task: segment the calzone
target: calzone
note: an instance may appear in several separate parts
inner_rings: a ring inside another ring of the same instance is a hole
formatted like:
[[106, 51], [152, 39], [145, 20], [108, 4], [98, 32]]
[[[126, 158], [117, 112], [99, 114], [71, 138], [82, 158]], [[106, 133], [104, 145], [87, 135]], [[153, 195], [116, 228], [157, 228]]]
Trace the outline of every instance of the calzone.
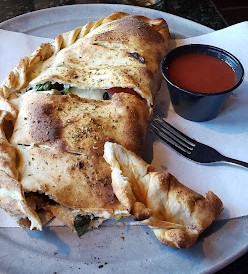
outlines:
[[107, 141], [117, 142], [138, 155], [142, 148], [148, 120], [151, 113], [154, 98], [161, 85], [160, 62], [167, 51], [169, 38], [167, 23], [162, 19], [154, 19], [118, 12], [58, 36], [50, 43], [44, 43], [30, 56], [24, 57], [5, 79], [0, 88], [0, 206], [16, 219], [21, 226], [41, 230], [43, 225], [55, 216], [81, 235], [89, 228], [98, 226], [104, 220], [120, 215], [125, 216], [130, 214], [129, 209], [119, 201], [113, 190], [110, 167], [103, 157], [104, 145]]

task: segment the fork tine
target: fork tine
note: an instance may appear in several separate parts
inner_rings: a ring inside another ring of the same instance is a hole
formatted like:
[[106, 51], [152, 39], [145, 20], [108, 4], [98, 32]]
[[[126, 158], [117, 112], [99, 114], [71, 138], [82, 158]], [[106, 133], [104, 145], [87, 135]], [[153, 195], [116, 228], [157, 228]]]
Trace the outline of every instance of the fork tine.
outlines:
[[188, 155], [192, 152], [187, 147], [183, 146], [179, 143], [175, 141], [175, 140], [171, 138], [164, 132], [162, 132], [160, 128], [155, 125], [151, 123], [150, 122], [150, 126], [154, 129], [148, 128], [152, 133], [156, 135], [162, 140], [170, 146], [175, 150], [182, 154], [186, 154]]
[[195, 147], [195, 146], [197, 142], [193, 139], [189, 137], [177, 129], [175, 128], [167, 122], [164, 118], [160, 118], [159, 116], [156, 116], [156, 119], [153, 119], [158, 122], [162, 128], [168, 131], [174, 135], [178, 138], [186, 143], [191, 146]]
[[174, 140], [177, 144], [182, 146], [186, 148], [185, 149], [191, 150], [194, 148], [194, 144], [190, 142], [185, 138], [178, 134], [180, 133], [176, 132], [172, 129], [166, 124], [165, 125], [163, 120], [161, 121], [156, 119], [156, 120], [153, 121], [153, 125], [157, 126], [158, 131], [159, 130], [167, 136]]

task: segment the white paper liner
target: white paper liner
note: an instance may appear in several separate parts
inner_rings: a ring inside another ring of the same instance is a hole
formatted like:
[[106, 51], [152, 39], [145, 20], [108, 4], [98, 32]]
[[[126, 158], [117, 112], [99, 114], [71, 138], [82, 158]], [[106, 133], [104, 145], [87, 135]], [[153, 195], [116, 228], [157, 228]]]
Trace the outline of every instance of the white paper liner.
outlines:
[[[244, 81], [240, 87], [234, 91], [217, 118], [210, 121], [198, 123], [186, 120], [177, 115], [173, 110], [169, 99], [166, 85], [163, 83], [162, 87], [156, 102], [156, 106], [171, 124], [198, 141], [208, 144], [227, 156], [248, 162], [248, 56], [247, 52], [248, 38], [248, 22], [244, 22], [225, 29], [208, 34], [192, 38], [177, 40], [173, 44], [180, 45], [194, 43], [199, 43], [213, 45], [224, 49], [232, 53], [240, 60], [244, 67], [245, 71], [245, 76]], [[224, 210], [219, 219], [228, 219], [248, 215], [248, 169], [224, 164], [220, 165], [201, 165], [188, 160], [181, 156], [170, 148], [159, 141], [153, 143], [153, 148], [148, 148], [145, 157], [148, 160], [152, 160], [152, 164], [160, 169], [165, 168], [181, 182], [196, 191], [204, 195], [210, 189], [219, 196], [223, 202], [224, 206]], [[50, 39], [37, 37], [3, 30], [0, 30], [0, 61], [0, 83], [5, 78], [22, 57], [31, 53], [43, 42], [49, 41]], [[16, 222], [6, 213], [0, 209], [0, 227], [17, 227]], [[151, 135], [147, 141], [147, 146], [151, 145]], [[62, 225], [57, 220], [52, 225]], [[152, 149], [153, 155], [149, 155]]]

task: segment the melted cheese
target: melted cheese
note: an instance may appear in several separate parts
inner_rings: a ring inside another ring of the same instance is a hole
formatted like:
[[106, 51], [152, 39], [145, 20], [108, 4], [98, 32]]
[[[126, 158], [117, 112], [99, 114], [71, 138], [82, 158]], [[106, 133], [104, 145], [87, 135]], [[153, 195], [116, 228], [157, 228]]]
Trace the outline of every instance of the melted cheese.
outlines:
[[72, 93], [77, 95], [82, 98], [93, 99], [99, 100], [103, 100], [103, 94], [107, 91], [103, 89], [81, 89], [74, 87], [73, 87], [69, 90], [71, 94]]

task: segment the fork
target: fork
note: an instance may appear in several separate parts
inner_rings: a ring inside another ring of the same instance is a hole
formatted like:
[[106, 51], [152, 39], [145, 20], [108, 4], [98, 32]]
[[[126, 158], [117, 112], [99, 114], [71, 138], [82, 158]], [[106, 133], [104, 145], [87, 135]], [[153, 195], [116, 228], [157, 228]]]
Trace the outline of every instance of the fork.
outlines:
[[189, 137], [181, 132], [164, 120], [166, 119], [156, 116], [156, 118], [152, 119], [149, 125], [148, 129], [171, 147], [185, 157], [195, 162], [204, 164], [222, 162], [240, 166], [248, 168], [248, 163], [243, 161], [237, 160], [223, 155], [213, 148], [207, 145], [201, 143]]

